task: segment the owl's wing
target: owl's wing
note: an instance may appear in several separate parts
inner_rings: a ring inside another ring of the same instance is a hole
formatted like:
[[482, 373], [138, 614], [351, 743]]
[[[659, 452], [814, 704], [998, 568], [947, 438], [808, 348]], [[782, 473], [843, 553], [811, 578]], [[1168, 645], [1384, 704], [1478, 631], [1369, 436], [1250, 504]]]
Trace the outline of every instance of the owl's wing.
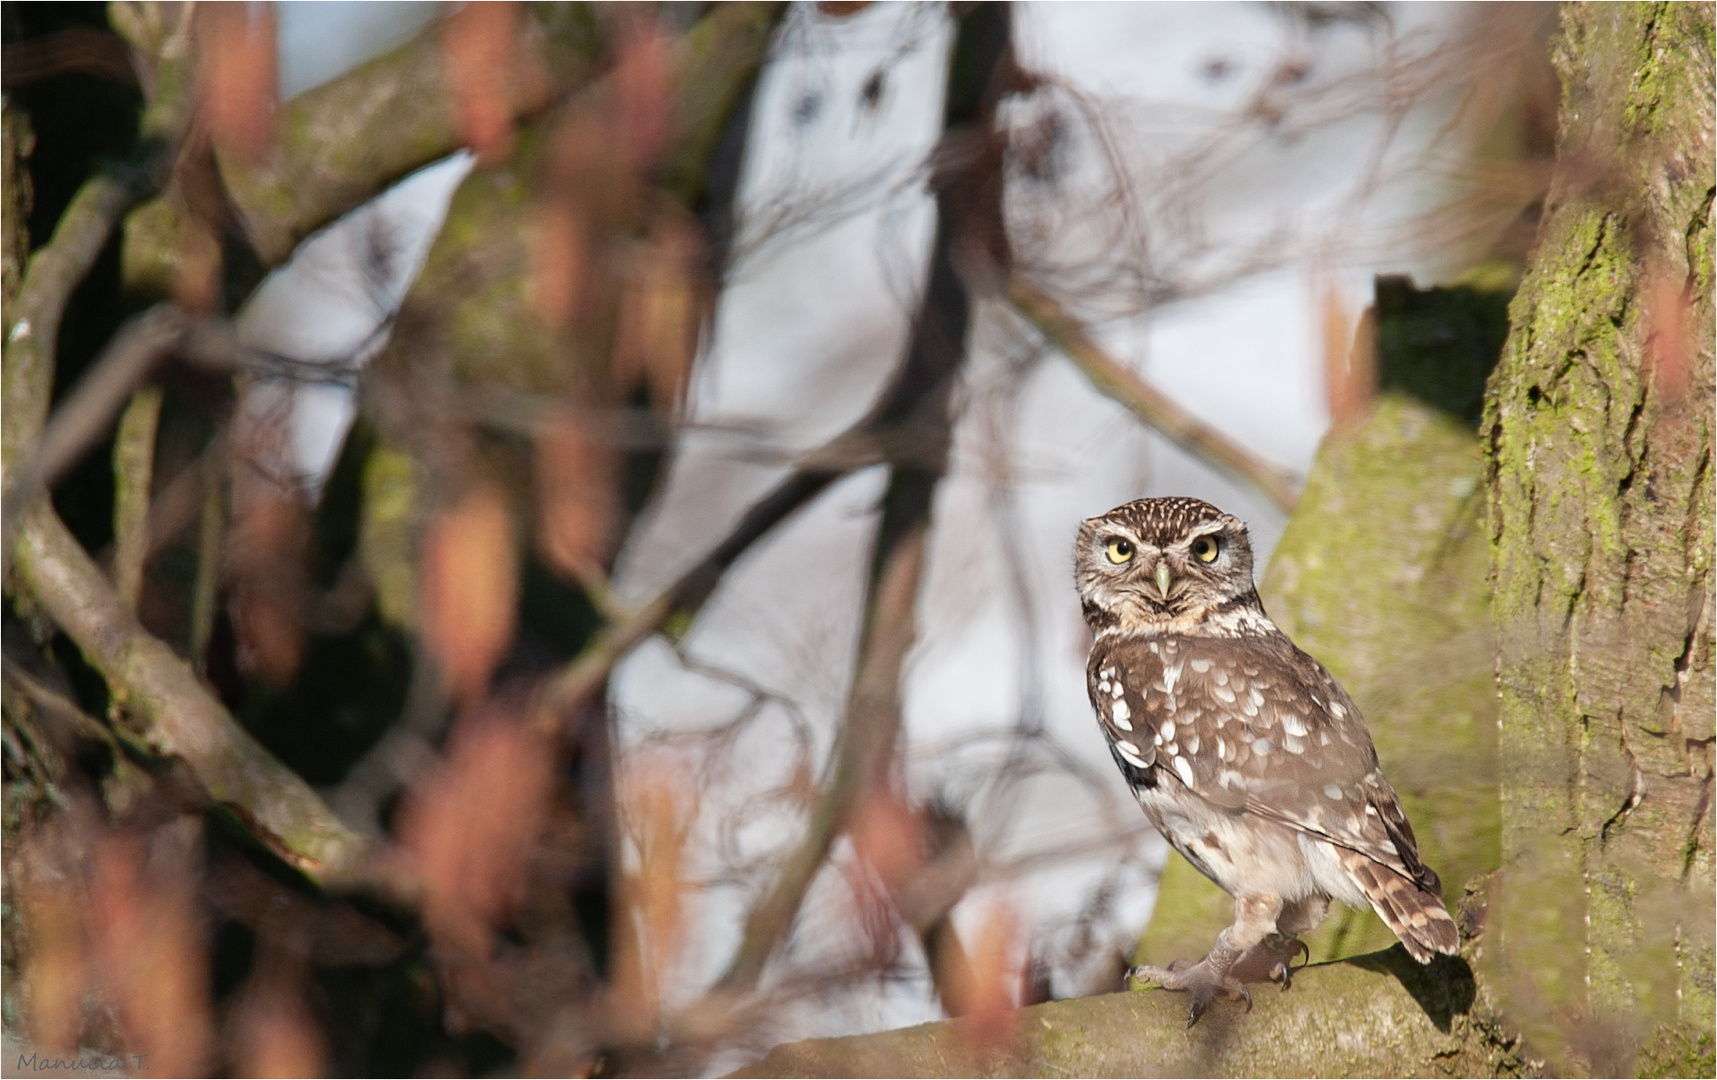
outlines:
[[1150, 787], [1168, 775], [1212, 804], [1259, 815], [1365, 856], [1424, 888], [1439, 892], [1441, 884], [1419, 858], [1416, 840], [1394, 792], [1379, 769], [1373, 745], [1357, 707], [1323, 667], [1280, 634], [1260, 638], [1117, 638], [1094, 649], [1088, 673], [1088, 691], [1127, 779]]
[[1243, 638], [1129, 639], [1093, 652], [1090, 689], [1118, 760], [1137, 787], [1178, 783], [1212, 804], [1267, 819], [1333, 844], [1344, 870], [1411, 953], [1423, 963], [1435, 952], [1457, 952], [1460, 937], [1441, 900], [1439, 879], [1420, 859], [1415, 838], [1393, 790], [1379, 768], [1373, 744], [1357, 708], [1326, 669], [1279, 634]]

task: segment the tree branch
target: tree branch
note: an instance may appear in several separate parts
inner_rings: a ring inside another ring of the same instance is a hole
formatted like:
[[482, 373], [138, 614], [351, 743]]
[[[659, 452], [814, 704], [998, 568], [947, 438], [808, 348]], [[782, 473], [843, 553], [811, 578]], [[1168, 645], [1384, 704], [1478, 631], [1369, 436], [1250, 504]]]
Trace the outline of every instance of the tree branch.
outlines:
[[1053, 299], [1017, 272], [1009, 283], [1008, 298], [1015, 310], [1079, 367], [1099, 392], [1125, 406], [1143, 422], [1192, 454], [1260, 491], [1285, 513], [1291, 513], [1298, 500], [1300, 483], [1293, 474], [1272, 464], [1204, 422], [1149, 383], [1098, 345], [1088, 330]]
[[120, 218], [148, 189], [143, 173], [104, 172], [91, 178], [79, 190], [58, 223], [48, 244], [32, 256], [15, 305], [7, 314], [3, 381], [4, 417], [0, 424], [0, 443], [9, 472], [19, 449], [31, 445], [43, 427], [49, 406], [60, 323], [71, 294], [93, 266]]
[[159, 386], [147, 386], [134, 392], [120, 423], [113, 456], [115, 477], [113, 578], [116, 590], [127, 609], [135, 612], [138, 607], [150, 543], [149, 527], [155, 444], [163, 396]]
[[[217, 154], [222, 178], [253, 247], [266, 264], [281, 263], [304, 237], [358, 206], [410, 172], [453, 153], [464, 145], [445, 62], [442, 24], [438, 21], [398, 48], [283, 104], [277, 121], [282, 141], [265, 161], [255, 164], [228, 153]], [[513, 72], [513, 109], [516, 119], [535, 115], [596, 76], [602, 29], [582, 5], [527, 5], [531, 10], [518, 44], [522, 54]]]
[[361, 840], [341, 824], [306, 783], [253, 740], [174, 652], [142, 628], [95, 564], [47, 504], [39, 502], [25, 514], [16, 545], [15, 572], [46, 612], [77, 644], [87, 661], [106, 678], [114, 698], [153, 753], [183, 758], [214, 802], [234, 812], [266, 846], [298, 870], [325, 882], [352, 872], [365, 850]]
[[937, 221], [927, 284], [906, 357], [892, 390], [876, 411], [875, 433], [896, 436], [883, 442], [923, 448], [906, 461], [894, 459], [878, 532], [859, 661], [824, 786], [803, 839], [747, 914], [741, 942], [716, 991], [742, 994], [755, 988], [775, 947], [788, 936], [805, 895], [834, 842], [863, 798], [880, 784], [897, 742], [901, 723], [900, 687], [906, 655], [916, 637], [914, 606], [922, 578], [936, 486], [944, 472], [952, 425], [951, 389], [966, 359], [971, 300], [955, 264], [958, 253], [976, 267], [1007, 256], [999, 250], [984, 254], [981, 245], [1002, 243], [992, 226], [1002, 206], [999, 177], [979, 174], [992, 163], [981, 156], [949, 154], [949, 149], [979, 140], [990, 143], [996, 100], [1012, 69], [1010, 9], [1006, 3], [983, 3], [963, 14], [950, 62], [944, 128], [937, 158], [964, 163], [936, 174]]

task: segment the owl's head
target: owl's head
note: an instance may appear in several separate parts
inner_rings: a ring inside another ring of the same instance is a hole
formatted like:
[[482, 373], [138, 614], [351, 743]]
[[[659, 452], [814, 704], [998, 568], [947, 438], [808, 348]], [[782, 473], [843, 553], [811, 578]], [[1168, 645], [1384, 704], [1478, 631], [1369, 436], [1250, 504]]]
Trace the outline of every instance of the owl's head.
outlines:
[[1253, 582], [1253, 558], [1246, 524], [1200, 499], [1173, 497], [1135, 500], [1082, 523], [1075, 547], [1075, 577], [1086, 620], [1095, 632], [1110, 628], [1159, 632], [1228, 634], [1238, 632], [1264, 616]]

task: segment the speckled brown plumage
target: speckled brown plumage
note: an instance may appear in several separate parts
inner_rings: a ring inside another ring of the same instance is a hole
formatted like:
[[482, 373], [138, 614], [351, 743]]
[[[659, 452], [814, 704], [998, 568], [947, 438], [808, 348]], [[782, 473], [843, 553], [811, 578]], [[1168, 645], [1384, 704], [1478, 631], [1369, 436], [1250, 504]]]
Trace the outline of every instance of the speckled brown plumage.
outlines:
[[1076, 579], [1094, 640], [1088, 667], [1088, 690], [1114, 757], [1153, 824], [1192, 864], [1236, 898], [1236, 918], [1204, 960], [1188, 967], [1138, 969], [1140, 976], [1193, 994], [1190, 1024], [1217, 995], [1246, 996], [1241, 975], [1261, 971], [1287, 983], [1293, 936], [1316, 927], [1331, 899], [1374, 908], [1419, 961], [1458, 950], [1458, 933], [1440, 898], [1440, 881], [1421, 861], [1410, 825], [1380, 767], [1360, 711], [1324, 667], [1297, 647], [1269, 620], [1253, 586], [1251, 552], [1244, 523], [1197, 499], [1141, 499], [1083, 523], [1076, 550]]

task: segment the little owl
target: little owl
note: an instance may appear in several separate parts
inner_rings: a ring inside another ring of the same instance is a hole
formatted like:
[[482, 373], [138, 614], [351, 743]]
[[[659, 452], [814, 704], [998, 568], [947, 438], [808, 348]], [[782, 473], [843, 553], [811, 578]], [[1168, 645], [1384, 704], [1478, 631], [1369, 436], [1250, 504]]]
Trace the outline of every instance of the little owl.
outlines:
[[1190, 863], [1234, 898], [1234, 919], [1200, 962], [1134, 968], [1134, 977], [1190, 993], [1189, 1027], [1219, 995], [1250, 1000], [1245, 982], [1274, 979], [1288, 986], [1292, 959], [1306, 948], [1296, 937], [1320, 925], [1331, 899], [1375, 910], [1418, 962], [1459, 951], [1459, 934], [1442, 901], [1440, 879], [1421, 861], [1412, 829], [1385, 777], [1359, 709], [1321, 664], [1295, 646], [1267, 617], [1254, 586], [1252, 556], [1245, 523], [1198, 499], [1160, 498], [1134, 501], [1081, 524], [1075, 553], [1076, 579], [1085, 618], [1095, 637], [1088, 664], [1088, 691], [1114, 758], [1150, 821]]

